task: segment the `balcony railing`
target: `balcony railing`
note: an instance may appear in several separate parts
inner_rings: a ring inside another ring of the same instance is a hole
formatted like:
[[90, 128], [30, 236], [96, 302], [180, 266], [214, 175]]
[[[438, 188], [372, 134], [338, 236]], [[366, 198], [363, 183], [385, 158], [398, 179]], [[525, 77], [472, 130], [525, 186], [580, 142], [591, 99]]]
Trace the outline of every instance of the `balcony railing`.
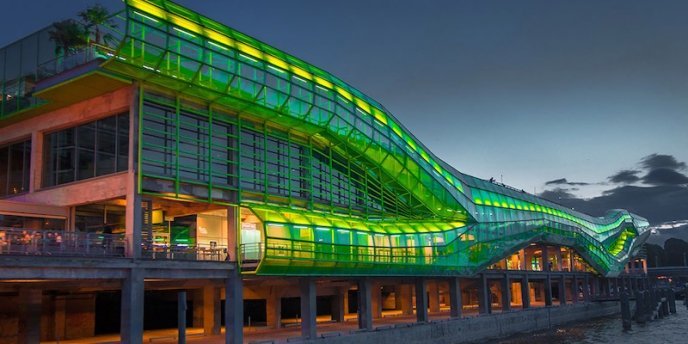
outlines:
[[118, 234], [106, 234], [57, 230], [41, 230], [23, 229], [0, 227], [0, 254], [15, 255], [73, 256], [110, 257], [124, 257], [126, 250], [126, 241], [124, 235]]
[[199, 244], [193, 245], [182, 245], [152, 244], [144, 243], [142, 246], [142, 258], [153, 259], [178, 260], [211, 261], [224, 261], [228, 260], [227, 247], [218, 247], [215, 245], [203, 245]]

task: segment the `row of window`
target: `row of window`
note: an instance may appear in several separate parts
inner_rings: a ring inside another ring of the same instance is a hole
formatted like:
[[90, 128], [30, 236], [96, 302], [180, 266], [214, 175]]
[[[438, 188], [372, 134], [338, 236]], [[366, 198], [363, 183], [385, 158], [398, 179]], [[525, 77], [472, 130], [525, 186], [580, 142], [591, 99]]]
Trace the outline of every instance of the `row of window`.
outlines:
[[129, 115], [125, 113], [48, 134], [45, 138], [46, 146], [43, 186], [50, 186], [57, 185], [104, 175], [126, 170], [128, 165], [128, 147]]
[[[46, 134], [44, 142], [43, 186], [53, 186], [126, 170], [128, 166], [129, 137], [129, 115], [124, 113], [81, 125]], [[0, 146], [0, 197], [28, 192], [29, 188], [31, 145], [31, 139]]]
[[241, 191], [246, 199], [262, 200], [275, 196], [284, 200], [293, 200], [355, 210], [380, 212], [386, 209], [391, 213], [409, 212], [411, 199], [397, 197], [400, 193], [383, 186], [379, 173], [371, 174], [361, 162], [351, 162], [340, 153], [323, 146], [292, 137], [288, 134], [212, 109], [199, 107], [185, 101], [146, 92], [144, 96], [144, 103], [142, 111], [142, 171], [144, 175], [144, 190], [157, 193], [174, 193], [218, 200], [215, 196], [226, 197], [231, 194], [223, 191]]

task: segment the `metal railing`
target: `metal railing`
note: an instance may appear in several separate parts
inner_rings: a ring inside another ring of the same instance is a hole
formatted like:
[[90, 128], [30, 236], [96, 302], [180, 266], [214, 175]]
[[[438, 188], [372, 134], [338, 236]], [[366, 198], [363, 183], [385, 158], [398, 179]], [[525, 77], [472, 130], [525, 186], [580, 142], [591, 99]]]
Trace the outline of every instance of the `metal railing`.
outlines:
[[242, 262], [257, 262], [261, 260], [263, 256], [263, 243], [259, 242], [254, 243], [249, 243], [241, 244], [240, 249], [240, 256]]
[[121, 234], [107, 234], [58, 230], [41, 230], [0, 227], [0, 254], [9, 255], [36, 255], [59, 256], [82, 256], [105, 257], [125, 257], [126, 243], [125, 236]]
[[212, 261], [227, 261], [229, 256], [226, 247], [219, 247], [216, 245], [205, 245], [201, 244], [187, 245], [178, 245], [158, 244], [142, 243], [142, 258], [151, 259], [174, 260]]

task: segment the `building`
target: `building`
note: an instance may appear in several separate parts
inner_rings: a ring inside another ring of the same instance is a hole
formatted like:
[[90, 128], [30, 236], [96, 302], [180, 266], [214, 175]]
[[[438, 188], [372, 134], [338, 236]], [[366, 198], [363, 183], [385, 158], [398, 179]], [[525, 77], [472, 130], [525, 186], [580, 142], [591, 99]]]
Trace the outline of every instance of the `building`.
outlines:
[[502, 184], [465, 175], [435, 156], [380, 104], [323, 70], [206, 17], [171, 2], [160, 0], [126, 0], [123, 11], [113, 16], [116, 26], [104, 25], [111, 41], [97, 39], [77, 47], [56, 46], [48, 27], [0, 50], [0, 298], [4, 340], [28, 342], [92, 336], [101, 333], [120, 332], [123, 342], [140, 342], [143, 330], [156, 327], [143, 310], [163, 304], [191, 303], [193, 327], [203, 327], [206, 334], [219, 334], [223, 316], [228, 342], [241, 341], [245, 315], [258, 308], [268, 327], [279, 327], [297, 297], [303, 337], [316, 335], [316, 303], [328, 302], [331, 319], [342, 322], [348, 313], [357, 313], [360, 328], [370, 329], [385, 307], [413, 315], [415, 289], [415, 304], [417, 320], [424, 321], [444, 303], [458, 317], [465, 305], [474, 305], [487, 314], [494, 308], [526, 307], [536, 302], [551, 306], [553, 297], [563, 303], [610, 292], [610, 282], [641, 268], [644, 260], [633, 258], [648, 235], [646, 219], [622, 210], [609, 211], [604, 217], [592, 217]]

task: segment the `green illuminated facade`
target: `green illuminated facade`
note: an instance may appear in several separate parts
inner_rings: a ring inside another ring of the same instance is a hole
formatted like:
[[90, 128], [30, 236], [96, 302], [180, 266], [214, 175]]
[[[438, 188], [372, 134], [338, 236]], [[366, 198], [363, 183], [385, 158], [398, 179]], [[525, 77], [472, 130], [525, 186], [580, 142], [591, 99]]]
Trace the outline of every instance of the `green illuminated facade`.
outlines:
[[[138, 84], [135, 108], [138, 113], [137, 135], [138, 192], [147, 197], [239, 207], [256, 215], [262, 228], [260, 240], [239, 247], [259, 262], [253, 272], [259, 275], [473, 275], [533, 242], [572, 247], [599, 273], [610, 276], [619, 274], [630, 257], [635, 254], [648, 235], [646, 219], [622, 210], [611, 210], [603, 217], [592, 217], [510, 187], [462, 174], [434, 155], [391, 115], [383, 106], [327, 72], [210, 19], [171, 2], [159, 0], [126, 0], [126, 8], [115, 17], [121, 22], [112, 31], [118, 39], [117, 46], [97, 46], [88, 53], [97, 65], [88, 76], [101, 75], [127, 83]], [[0, 118], [10, 121], [43, 106], [51, 106], [41, 95], [51, 93], [48, 87], [27, 98], [18, 85], [2, 74], [3, 100]], [[59, 73], [61, 68], [34, 68], [41, 72], [48, 76]]]

